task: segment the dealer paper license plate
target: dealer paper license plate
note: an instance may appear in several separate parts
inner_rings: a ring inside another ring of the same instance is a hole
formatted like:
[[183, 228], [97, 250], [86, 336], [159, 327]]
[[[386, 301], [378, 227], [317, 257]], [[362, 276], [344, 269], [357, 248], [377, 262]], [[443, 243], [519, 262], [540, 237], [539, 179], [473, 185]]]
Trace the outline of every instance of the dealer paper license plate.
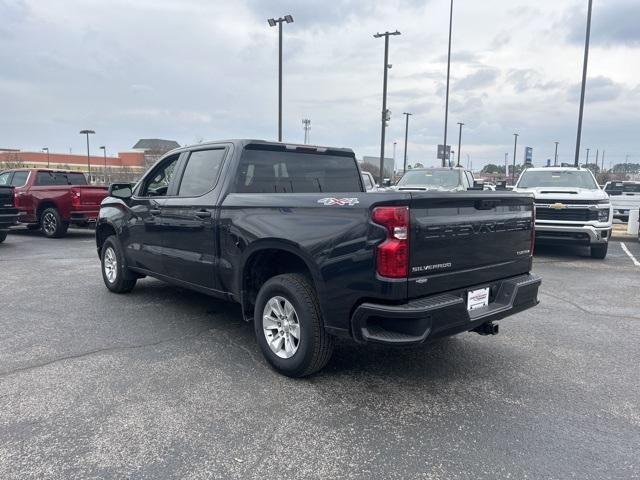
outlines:
[[487, 287], [479, 289], [476, 290], [468, 291], [467, 300], [467, 307], [469, 311], [470, 311], [487, 306], [489, 303], [489, 288]]

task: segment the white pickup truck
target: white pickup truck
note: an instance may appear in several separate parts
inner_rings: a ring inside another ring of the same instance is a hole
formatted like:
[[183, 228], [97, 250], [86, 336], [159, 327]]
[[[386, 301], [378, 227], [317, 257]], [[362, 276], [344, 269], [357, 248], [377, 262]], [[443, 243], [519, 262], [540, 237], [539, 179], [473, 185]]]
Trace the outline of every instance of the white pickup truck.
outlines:
[[629, 221], [629, 211], [640, 209], [640, 182], [636, 181], [614, 181], [605, 183], [604, 191], [610, 196], [611, 203], [613, 207], [613, 212], [614, 218], [619, 219], [625, 222]]
[[533, 193], [536, 211], [535, 234], [536, 242], [558, 244], [575, 244], [589, 246], [592, 257], [602, 259], [606, 258], [612, 227], [612, 207], [608, 196], [598, 185], [589, 169], [548, 167], [550, 168], [529, 168], [522, 173], [513, 191]]

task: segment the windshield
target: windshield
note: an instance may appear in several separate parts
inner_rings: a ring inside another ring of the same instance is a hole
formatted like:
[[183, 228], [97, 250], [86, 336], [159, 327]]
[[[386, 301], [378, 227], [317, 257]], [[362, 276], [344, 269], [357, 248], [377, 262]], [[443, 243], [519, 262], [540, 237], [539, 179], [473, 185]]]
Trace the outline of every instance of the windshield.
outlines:
[[432, 188], [455, 188], [459, 186], [460, 182], [460, 176], [458, 170], [448, 170], [416, 170], [406, 172], [396, 185], [399, 187], [409, 187]]
[[584, 170], [555, 171], [551, 170], [549, 171], [527, 171], [523, 172], [517, 185], [517, 188], [572, 188], [599, 189], [596, 184], [590, 171]]

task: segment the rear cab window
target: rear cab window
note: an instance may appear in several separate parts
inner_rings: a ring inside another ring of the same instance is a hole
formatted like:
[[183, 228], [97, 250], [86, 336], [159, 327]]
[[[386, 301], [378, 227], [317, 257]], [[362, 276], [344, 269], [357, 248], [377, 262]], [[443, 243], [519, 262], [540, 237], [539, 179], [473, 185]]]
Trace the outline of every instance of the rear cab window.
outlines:
[[290, 149], [277, 145], [248, 145], [243, 152], [239, 163], [235, 187], [236, 193], [316, 193], [331, 192], [338, 193], [363, 191], [362, 180], [353, 152], [330, 150], [324, 151], [313, 149]]
[[37, 171], [35, 185], [38, 186], [83, 185], [87, 185], [86, 177], [82, 173], [64, 172]]
[[218, 148], [192, 151], [189, 156], [180, 184], [178, 192], [178, 196], [183, 197], [189, 197], [200, 196], [212, 190], [216, 185], [221, 165], [226, 153], [226, 149], [222, 147]]

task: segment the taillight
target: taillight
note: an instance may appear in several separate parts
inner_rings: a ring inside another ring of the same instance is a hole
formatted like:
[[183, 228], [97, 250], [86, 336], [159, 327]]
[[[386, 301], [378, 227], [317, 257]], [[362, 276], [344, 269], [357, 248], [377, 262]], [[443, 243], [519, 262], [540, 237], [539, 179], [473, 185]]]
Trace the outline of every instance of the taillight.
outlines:
[[386, 227], [387, 231], [387, 239], [377, 247], [377, 271], [379, 275], [392, 278], [402, 278], [408, 276], [409, 256], [409, 211], [408, 207], [377, 207], [373, 209], [372, 220], [377, 223]]
[[534, 203], [532, 206], [532, 210], [531, 231], [531, 240], [530, 255], [532, 256], [534, 255], [535, 243], [535, 234], [536, 208]]
[[81, 203], [81, 192], [80, 190], [72, 189], [71, 192], [71, 203], [72, 207], [80, 207]]

